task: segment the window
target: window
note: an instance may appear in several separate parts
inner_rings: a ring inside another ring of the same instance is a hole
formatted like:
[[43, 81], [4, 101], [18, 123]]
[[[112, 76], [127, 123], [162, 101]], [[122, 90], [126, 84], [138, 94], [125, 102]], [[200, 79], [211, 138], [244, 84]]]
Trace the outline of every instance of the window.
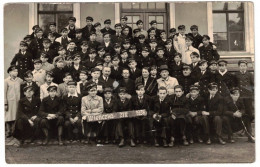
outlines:
[[38, 6], [38, 23], [40, 27], [42, 27], [43, 31], [48, 30], [48, 26], [49, 22], [56, 22], [57, 27], [57, 31], [60, 32], [61, 29], [68, 25], [68, 18], [72, 16], [73, 16], [73, 5], [70, 3], [57, 4], [53, 4], [47, 3], [49, 4], [39, 3]]
[[244, 51], [245, 49], [245, 43], [244, 16], [244, 3], [242, 2], [213, 2], [213, 30], [214, 42], [220, 51]]
[[162, 9], [160, 10], [165, 10], [166, 6], [166, 3], [158, 2], [159, 3], [151, 2], [140, 2], [142, 3], [135, 2], [131, 3], [127, 2], [123, 2], [122, 5], [122, 9], [127, 9], [142, 10], [142, 9], [149, 10], [149, 9], [152, 10], [156, 9], [156, 10], [160, 9], [158, 10]]
[[140, 21], [140, 15], [125, 15], [128, 19], [127, 21], [127, 25], [131, 27], [133, 29], [137, 28], [136, 23], [139, 19]]

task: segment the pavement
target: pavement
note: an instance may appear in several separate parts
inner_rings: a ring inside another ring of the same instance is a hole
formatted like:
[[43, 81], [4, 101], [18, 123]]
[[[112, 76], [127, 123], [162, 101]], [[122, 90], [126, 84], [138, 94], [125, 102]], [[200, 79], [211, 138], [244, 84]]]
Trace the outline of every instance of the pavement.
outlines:
[[255, 161], [255, 143], [248, 143], [246, 137], [235, 137], [236, 143], [223, 145], [217, 143], [213, 143], [210, 145], [196, 143], [192, 145], [188, 146], [176, 145], [171, 148], [164, 148], [162, 147], [156, 148], [152, 146], [142, 145], [138, 145], [137, 147], [133, 148], [128, 145], [122, 148], [112, 144], [104, 145], [89, 144], [89, 145], [78, 143], [61, 146], [51, 144], [47, 146], [25, 144], [23, 147], [15, 147], [16, 139], [8, 138], [6, 141], [5, 158], [7, 163], [12, 164], [54, 164], [58, 163], [65, 164], [124, 164], [128, 163], [133, 164], [149, 164], [188, 163], [241, 163], [251, 163]]

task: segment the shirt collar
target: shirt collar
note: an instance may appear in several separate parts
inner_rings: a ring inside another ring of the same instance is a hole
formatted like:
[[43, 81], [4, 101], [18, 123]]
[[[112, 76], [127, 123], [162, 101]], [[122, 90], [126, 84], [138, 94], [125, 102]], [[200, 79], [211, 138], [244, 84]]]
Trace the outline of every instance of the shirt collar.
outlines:
[[88, 95], [87, 97], [87, 101], [88, 99], [89, 101], [93, 99], [96, 100], [98, 100], [97, 95], [96, 96], [92, 98], [92, 97]]
[[219, 73], [223, 76], [227, 71], [227, 69], [222, 73], [219, 69]]
[[73, 96], [71, 97], [75, 96], [73, 97], [78, 97], [78, 95], [76, 91], [75, 90], [74, 94], [72, 94], [68, 93], [68, 97]]

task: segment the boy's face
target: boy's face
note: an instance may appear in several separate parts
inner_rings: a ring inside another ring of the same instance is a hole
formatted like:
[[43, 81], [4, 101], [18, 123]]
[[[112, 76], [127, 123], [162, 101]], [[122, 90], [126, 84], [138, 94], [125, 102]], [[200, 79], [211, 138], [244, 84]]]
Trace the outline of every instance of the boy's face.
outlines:
[[106, 56], [104, 59], [105, 62], [107, 63], [111, 62], [111, 57], [110, 56]]
[[122, 73], [122, 75], [124, 79], [128, 79], [130, 75], [128, 70], [123, 70]]
[[145, 38], [143, 38], [139, 39], [140, 44], [141, 43], [144, 43], [145, 42]]
[[184, 35], [186, 31], [186, 29], [178, 29], [178, 32], [182, 35]]
[[109, 77], [111, 73], [111, 69], [108, 67], [104, 67], [103, 71], [102, 72], [105, 77]]
[[143, 57], [147, 57], [149, 54], [150, 53], [146, 51], [142, 51], [142, 55]]
[[166, 33], [164, 32], [163, 31], [160, 35], [161, 38], [164, 39], [166, 38]]
[[72, 81], [72, 76], [68, 75], [69, 76], [66, 76], [63, 80], [66, 84], [70, 81]]
[[69, 50], [70, 49], [74, 49], [76, 46], [77, 45], [73, 42], [70, 42], [68, 45]]
[[143, 23], [141, 22], [136, 26], [140, 29], [143, 29]]
[[236, 93], [234, 94], [230, 94], [232, 99], [234, 100], [232, 101], [237, 101], [240, 96], [240, 93]]
[[169, 44], [165, 45], [167, 49], [170, 49], [172, 47], [172, 43], [167, 43]]
[[63, 50], [59, 50], [58, 53], [60, 55], [64, 55], [66, 53], [65, 49], [61, 49]]
[[216, 71], [218, 67], [217, 64], [213, 64], [208, 67], [212, 70], [210, 71]]
[[96, 28], [95, 26], [96, 31], [100, 31], [101, 30], [101, 26], [97, 26]]
[[134, 35], [134, 37], [138, 37], [141, 33], [140, 30], [138, 33], [137, 31]]
[[143, 69], [142, 72], [142, 76], [145, 78], [149, 77], [149, 71], [147, 69]]
[[55, 36], [48, 36], [48, 39], [52, 40], [51, 41], [51, 42], [55, 41]]
[[204, 37], [202, 41], [204, 45], [208, 45], [209, 44], [209, 40], [205, 38]]
[[175, 93], [177, 97], [181, 97], [183, 95], [184, 91], [180, 88], [176, 88], [175, 91]]
[[190, 55], [192, 63], [195, 63], [199, 61], [199, 58], [194, 55]]
[[41, 69], [42, 65], [42, 63], [35, 63], [34, 66], [35, 69], [37, 70]]
[[121, 24], [125, 25], [127, 21], [125, 20], [127, 19], [121, 19]]
[[76, 86], [74, 85], [69, 85], [68, 88], [68, 90], [70, 94], [74, 94], [76, 89]]
[[112, 95], [112, 93], [110, 92], [106, 92], [104, 95], [105, 99], [111, 99]]
[[80, 59], [79, 57], [77, 60], [76, 58], [73, 62], [75, 63], [73, 64], [79, 64], [81, 60]]
[[149, 34], [151, 36], [155, 36], [156, 35], [156, 31], [155, 30], [151, 30]]
[[129, 68], [132, 69], [136, 68], [136, 64], [137, 65], [135, 61], [131, 61], [133, 62], [129, 63]]
[[152, 76], [156, 76], [157, 74], [157, 69], [152, 69], [150, 72]]
[[86, 24], [89, 26], [92, 25], [92, 21], [90, 20], [86, 20]]
[[198, 34], [198, 30], [196, 29], [195, 29], [191, 30], [191, 31], [193, 35], [197, 35]]
[[223, 72], [227, 69], [226, 64], [219, 64], [219, 66], [218, 66], [220, 71]]
[[198, 96], [199, 92], [198, 90], [191, 90], [190, 93], [191, 97], [194, 98]]
[[63, 61], [58, 61], [56, 64], [58, 68], [63, 68], [64, 66], [64, 65]]
[[217, 93], [218, 89], [216, 88], [212, 88], [214, 89], [208, 89], [210, 94], [211, 95], [215, 95]]
[[240, 63], [239, 68], [241, 71], [246, 71], [248, 67], [246, 63]]
[[63, 37], [67, 37], [68, 35], [68, 31], [64, 31], [61, 33]]
[[118, 53], [120, 53], [121, 49], [121, 47], [117, 47], [113, 49]]
[[44, 48], [49, 48], [50, 47], [50, 43], [48, 42], [44, 42], [43, 44]]
[[185, 42], [187, 46], [191, 46], [192, 44], [192, 40], [188, 39], [186, 39]]
[[88, 47], [88, 45], [83, 45], [81, 46], [82, 50], [87, 51]]
[[82, 33], [80, 32], [81, 33], [76, 33], [76, 38], [81, 38], [82, 37]]
[[163, 50], [158, 50], [157, 53], [158, 57], [163, 58], [164, 52]]
[[125, 52], [121, 54], [121, 58], [123, 59], [127, 59], [128, 55], [128, 54], [129, 53]]
[[165, 90], [159, 90], [158, 95], [160, 99], [164, 99], [166, 97], [167, 93], [167, 91]]
[[51, 30], [49, 31], [55, 32], [56, 30], [56, 26], [52, 25], [50, 25], [49, 29]]
[[89, 95], [93, 97], [96, 96], [97, 92], [97, 88], [95, 87], [92, 88], [88, 91]]
[[176, 35], [176, 32], [170, 32], [170, 36], [172, 36]]
[[200, 71], [205, 71], [207, 68], [208, 67], [207, 63], [204, 63], [202, 64], [198, 67], [202, 70]]
[[139, 97], [142, 97], [143, 96], [145, 92], [144, 88], [140, 88], [142, 89], [136, 90], [136, 92]]
[[88, 55], [90, 56], [89, 57], [92, 59], [94, 59], [96, 57], [96, 53], [92, 53]]
[[153, 42], [149, 44], [151, 48], [156, 48], [157, 44], [156, 42]]
[[91, 36], [90, 34], [90, 39], [91, 41], [95, 41], [96, 39], [96, 34], [92, 34]]
[[175, 62], [180, 62], [181, 60], [180, 56], [175, 56], [174, 59]]
[[69, 24], [70, 26], [74, 26], [75, 24], [76, 23], [72, 20], [69, 20]]
[[126, 96], [126, 95], [127, 94], [122, 92], [118, 94], [121, 100], [125, 100]]
[[18, 71], [19, 70], [15, 69], [11, 71], [10, 70], [10, 75], [17, 77], [18, 73]]
[[79, 78], [81, 81], [86, 81], [88, 77], [87, 76], [86, 74], [80, 73]]
[[110, 36], [108, 34], [104, 36], [104, 40], [105, 42], [109, 42], [110, 40]]
[[130, 47], [130, 43], [124, 43], [123, 45], [124, 49], [129, 49]]
[[109, 29], [111, 25], [112, 24], [104, 24], [105, 28]]
[[98, 79], [100, 76], [100, 71], [94, 71], [96, 72], [92, 72], [91, 75], [93, 79]]
[[26, 93], [25, 91], [24, 94], [27, 98], [32, 98], [32, 97], [34, 93], [34, 91], [33, 90], [27, 89]]
[[47, 83], [51, 83], [53, 81], [53, 77], [49, 75], [46, 75], [46, 81]]
[[183, 69], [183, 75], [186, 76], [190, 76], [191, 72], [191, 69], [187, 68], [185, 69]]
[[137, 50], [135, 49], [130, 49], [129, 51], [131, 54], [135, 54]]
[[54, 98], [56, 95], [57, 91], [55, 90], [51, 90], [53, 91], [49, 91], [49, 94], [51, 98]]
[[129, 30], [130, 29], [126, 28], [123, 30], [123, 34], [128, 35], [129, 34]]
[[156, 29], [157, 27], [157, 23], [154, 23], [150, 26]]
[[161, 76], [161, 77], [165, 79], [166, 78], [169, 76], [169, 72], [167, 70], [163, 70], [163, 72], [162, 70], [160, 74]]
[[115, 66], [116, 65], [117, 67], [119, 63], [119, 59], [114, 59], [116, 60], [112, 60], [112, 64]]
[[33, 79], [33, 76], [31, 75], [26, 76], [28, 77], [24, 77], [25, 81], [31, 83]]
[[115, 29], [117, 33], [121, 33], [122, 29], [123, 28], [119, 26], [118, 25]]
[[42, 37], [43, 33], [42, 31], [38, 31], [36, 34], [37, 37], [40, 38]]
[[20, 45], [21, 52], [22, 51], [26, 51], [27, 47], [28, 46]]

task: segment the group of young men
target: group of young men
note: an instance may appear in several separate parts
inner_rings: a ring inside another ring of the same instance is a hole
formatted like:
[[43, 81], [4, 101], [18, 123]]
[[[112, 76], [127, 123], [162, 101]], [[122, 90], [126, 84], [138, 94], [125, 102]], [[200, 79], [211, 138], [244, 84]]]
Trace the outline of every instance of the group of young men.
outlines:
[[[129, 141], [132, 147], [142, 143], [149, 143], [157, 146], [172, 147], [178, 140], [184, 145], [189, 145], [195, 142], [210, 144], [213, 139], [221, 144], [234, 143], [233, 132], [244, 129], [250, 142], [254, 142], [251, 124], [254, 118], [253, 100], [254, 92], [254, 82], [253, 75], [247, 71], [247, 61], [243, 60], [238, 61], [238, 70], [235, 74], [228, 71], [227, 67], [228, 61], [221, 60], [216, 47], [211, 41], [208, 35], [201, 36], [198, 32], [198, 26], [194, 25], [190, 27], [191, 33], [186, 34], [185, 25], [178, 26], [178, 33], [175, 28], [171, 28], [168, 37], [166, 30], [158, 30], [156, 20], [150, 22], [151, 27], [148, 31], [143, 30], [143, 20], [136, 21], [137, 28], [133, 30], [127, 24], [127, 17], [121, 17], [121, 23], [115, 24], [115, 30], [111, 28], [111, 19], [105, 20], [103, 30], [100, 23], [93, 24], [94, 19], [88, 15], [86, 19], [87, 26], [80, 29], [75, 27], [76, 17], [70, 17], [66, 28], [62, 29], [60, 33], [56, 33], [56, 23], [49, 23], [49, 30], [43, 31], [37, 24], [33, 28], [33, 33], [24, 37], [24, 40], [20, 42], [20, 50], [14, 57], [8, 70], [9, 76], [5, 81], [5, 101], [7, 137], [13, 136], [19, 139], [21, 146], [28, 137], [31, 143], [41, 140], [43, 145], [47, 145], [51, 138], [57, 138], [59, 145], [73, 143], [79, 141], [87, 144], [93, 141], [100, 143], [117, 143], [121, 148]], [[108, 113], [129, 111], [133, 110], [147, 110], [147, 116], [91, 122], [87, 122], [87, 117]], [[227, 139], [223, 139], [223, 132], [227, 133]]]

